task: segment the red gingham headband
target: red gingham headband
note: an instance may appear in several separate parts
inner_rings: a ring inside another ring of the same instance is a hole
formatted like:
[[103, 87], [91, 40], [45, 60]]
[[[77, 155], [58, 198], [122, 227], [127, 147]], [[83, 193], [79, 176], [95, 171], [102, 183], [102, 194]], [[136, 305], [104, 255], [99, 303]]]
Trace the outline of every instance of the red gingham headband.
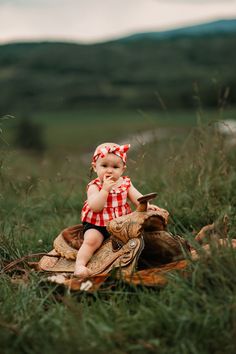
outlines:
[[108, 153], [112, 153], [120, 157], [123, 161], [125, 165], [126, 163], [127, 155], [126, 153], [129, 149], [130, 148], [130, 144], [127, 144], [123, 145], [115, 145], [113, 146], [111, 145], [99, 147], [95, 150], [92, 161], [95, 162], [96, 162], [99, 157], [104, 158]]

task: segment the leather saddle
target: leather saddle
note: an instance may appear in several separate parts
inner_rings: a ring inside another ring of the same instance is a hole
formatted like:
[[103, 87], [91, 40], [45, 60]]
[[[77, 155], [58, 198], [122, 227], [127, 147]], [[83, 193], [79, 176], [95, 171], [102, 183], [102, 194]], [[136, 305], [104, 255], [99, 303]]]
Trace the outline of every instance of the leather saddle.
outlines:
[[[141, 270], [160, 266], [176, 260], [183, 259], [190, 248], [186, 240], [179, 236], [174, 236], [167, 231], [168, 212], [160, 208], [157, 210], [148, 210], [148, 201], [156, 197], [156, 193], [151, 193], [138, 198], [139, 204], [136, 211], [130, 214], [119, 217], [109, 222], [107, 228], [111, 236], [102, 245], [95, 253], [87, 265], [91, 272], [91, 276], [110, 273], [112, 269], [117, 268], [123, 275], [132, 275], [136, 269]], [[53, 243], [54, 249], [45, 256], [39, 261], [39, 269], [45, 271], [57, 273], [59, 272], [70, 273], [74, 272], [75, 261], [78, 249], [81, 247], [83, 240], [83, 225], [79, 224], [64, 229], [56, 238]]]

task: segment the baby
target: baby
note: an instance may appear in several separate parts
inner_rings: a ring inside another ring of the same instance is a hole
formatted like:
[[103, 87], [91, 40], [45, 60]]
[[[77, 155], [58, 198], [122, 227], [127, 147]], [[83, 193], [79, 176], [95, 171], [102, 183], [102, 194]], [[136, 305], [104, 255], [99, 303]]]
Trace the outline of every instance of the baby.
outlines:
[[[126, 168], [127, 152], [130, 148], [130, 144], [124, 145], [120, 145], [113, 143], [105, 143], [98, 146], [94, 153], [92, 161], [92, 169], [97, 173], [97, 178], [91, 181], [87, 187], [87, 199], [84, 204], [81, 217], [84, 227], [84, 240], [82, 245], [78, 252], [75, 266], [74, 275], [81, 277], [85, 277], [90, 275], [90, 271], [86, 266], [88, 262], [94, 253], [101, 245], [104, 239], [108, 238], [109, 234], [106, 228], [107, 221], [132, 212], [127, 200], [137, 207], [139, 203], [137, 199], [143, 195], [133, 186], [129, 177], [123, 175]], [[161, 210], [157, 206], [149, 204], [148, 209], [157, 210]]]

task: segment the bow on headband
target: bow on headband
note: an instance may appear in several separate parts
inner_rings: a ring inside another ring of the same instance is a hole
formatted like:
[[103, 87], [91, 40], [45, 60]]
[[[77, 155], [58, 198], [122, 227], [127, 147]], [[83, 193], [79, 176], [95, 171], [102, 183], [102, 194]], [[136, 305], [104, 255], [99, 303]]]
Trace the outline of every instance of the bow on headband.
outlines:
[[99, 157], [104, 158], [108, 153], [112, 153], [120, 157], [123, 161], [125, 165], [127, 157], [126, 153], [129, 149], [130, 148], [130, 144], [126, 144], [124, 145], [116, 145], [112, 146], [112, 145], [98, 147], [95, 151], [94, 155], [93, 156], [93, 162], [96, 162]]

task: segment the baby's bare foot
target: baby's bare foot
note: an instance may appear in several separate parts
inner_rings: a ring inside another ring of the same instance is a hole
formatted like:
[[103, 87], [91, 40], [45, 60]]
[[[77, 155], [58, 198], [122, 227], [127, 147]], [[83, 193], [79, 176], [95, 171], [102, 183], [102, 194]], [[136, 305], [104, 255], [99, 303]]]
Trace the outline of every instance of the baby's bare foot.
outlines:
[[91, 273], [91, 272], [88, 268], [83, 265], [79, 265], [78, 268], [77, 266], [74, 272], [74, 275], [82, 278], [83, 276], [83, 278], [88, 277]]

